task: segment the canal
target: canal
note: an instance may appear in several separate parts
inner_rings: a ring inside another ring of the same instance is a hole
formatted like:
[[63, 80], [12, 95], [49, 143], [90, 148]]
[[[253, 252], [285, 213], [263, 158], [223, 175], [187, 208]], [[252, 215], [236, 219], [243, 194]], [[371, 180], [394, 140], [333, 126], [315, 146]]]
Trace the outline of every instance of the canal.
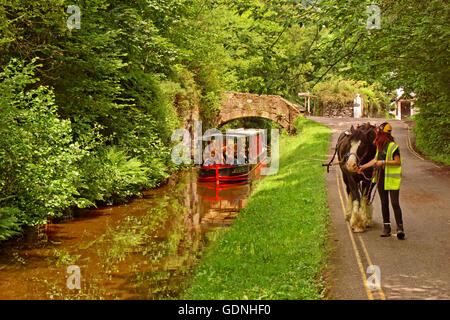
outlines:
[[[228, 227], [245, 205], [259, 175], [254, 180], [244, 183], [218, 187], [213, 183], [197, 183], [197, 169], [189, 169], [172, 178], [161, 188], [144, 192], [143, 197], [124, 205], [80, 211], [75, 217], [26, 232], [22, 238], [2, 243], [0, 249], [0, 299], [176, 299], [189, 282], [204, 250], [216, 235], [215, 230]], [[74, 265], [80, 267], [81, 289], [69, 289], [67, 285], [69, 274], [67, 268]]]

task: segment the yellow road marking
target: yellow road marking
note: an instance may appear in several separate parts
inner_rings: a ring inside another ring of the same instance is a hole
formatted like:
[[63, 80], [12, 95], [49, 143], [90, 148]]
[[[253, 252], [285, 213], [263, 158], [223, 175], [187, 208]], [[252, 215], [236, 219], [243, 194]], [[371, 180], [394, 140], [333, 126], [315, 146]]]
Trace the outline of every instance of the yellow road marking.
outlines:
[[[374, 265], [371, 260], [367, 250], [364, 242], [361, 236], [359, 234], [358, 237], [362, 245], [362, 247], [369, 265]], [[386, 300], [386, 297], [382, 289], [381, 284], [381, 280], [380, 283], [379, 294], [382, 300]]]
[[408, 138], [407, 141], [407, 146], [409, 149], [413, 154], [414, 155], [418, 158], [424, 161], [426, 160], [423, 158], [416, 152], [415, 151], [412, 147], [412, 145], [410, 137], [410, 130], [411, 129], [407, 128], [407, 133], [408, 131], [407, 138]]
[[[368, 263], [370, 264], [368, 265], [374, 265], [371, 259], [367, 249], [364, 241], [360, 234], [358, 234], [358, 237], [362, 246], [362, 248]], [[378, 288], [379, 294], [382, 300], [386, 300], [386, 297], [383, 291], [381, 285], [379, 289]], [[342, 191], [345, 195], [344, 184], [345, 186], [342, 176], [342, 172], [339, 171], [339, 176], [341, 183], [342, 187]]]
[[[363, 239], [360, 234], [358, 234], [358, 238], [362, 248], [363, 248], [364, 255], [366, 256], [367, 261], [369, 264], [369, 266], [373, 266], [374, 265], [372, 261], [372, 259], [370, 259], [369, 251], [367, 250], [366, 245]], [[342, 185], [342, 193], [345, 194], [346, 194], [344, 188], [345, 185], [344, 180], [342, 177], [342, 172], [339, 171], [339, 177], [341, 181]], [[380, 286], [379, 290], [378, 288], [378, 293], [379, 293], [382, 300], [386, 300], [386, 296], [384, 294], [382, 287]]]
[[[413, 149], [411, 140], [410, 135], [410, 131], [409, 127], [407, 128], [408, 134], [407, 145], [409, 149], [415, 156], [423, 161], [425, 161], [427, 160], [422, 157]], [[441, 169], [442, 167], [437, 165], [433, 162], [431, 161], [427, 161], [430, 163], [434, 166]]]
[[[369, 300], [374, 300], [374, 298], [371, 291], [368, 287], [367, 284], [367, 280], [365, 270], [364, 270], [360, 255], [356, 245], [352, 230], [351, 230], [349, 225], [346, 221], [347, 228], [353, 247], [354, 251], [362, 278], [365, 289]], [[336, 172], [336, 178], [338, 187], [338, 191], [344, 216], [345, 218], [345, 207], [342, 195], [338, 176], [337, 171]]]

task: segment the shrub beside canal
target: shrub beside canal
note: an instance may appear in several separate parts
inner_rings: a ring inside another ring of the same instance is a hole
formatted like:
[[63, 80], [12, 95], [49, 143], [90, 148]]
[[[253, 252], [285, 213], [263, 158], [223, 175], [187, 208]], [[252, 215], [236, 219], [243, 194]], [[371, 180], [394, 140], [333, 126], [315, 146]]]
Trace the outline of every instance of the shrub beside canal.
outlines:
[[207, 251], [192, 280], [192, 285], [184, 294], [184, 298], [193, 299], [323, 299], [325, 288], [322, 276], [327, 257], [325, 245], [329, 220], [329, 213], [327, 202], [325, 171], [320, 161], [305, 160], [308, 158], [319, 158], [326, 161], [330, 135], [330, 129], [311, 121], [301, 118], [296, 123], [299, 134], [295, 136], [283, 136], [280, 140], [280, 169], [277, 175], [265, 177], [256, 188], [246, 207], [232, 225], [231, 229], [220, 232], [214, 242]]

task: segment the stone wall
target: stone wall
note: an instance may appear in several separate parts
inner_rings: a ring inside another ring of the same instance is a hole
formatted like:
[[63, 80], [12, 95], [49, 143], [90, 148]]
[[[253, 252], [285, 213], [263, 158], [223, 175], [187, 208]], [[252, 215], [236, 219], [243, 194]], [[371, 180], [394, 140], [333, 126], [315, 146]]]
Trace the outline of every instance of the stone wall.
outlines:
[[199, 121], [200, 117], [199, 110], [200, 100], [197, 94], [191, 94], [187, 97], [181, 95], [180, 93], [175, 96], [175, 106], [178, 113], [178, 116], [182, 119], [181, 124], [181, 129], [186, 129], [193, 134], [194, 128], [194, 122]]
[[348, 117], [352, 118], [353, 116], [353, 102], [352, 102], [343, 107], [332, 105], [323, 106], [322, 112], [322, 116], [324, 117], [335, 118], [348, 118]]
[[270, 119], [278, 123], [289, 132], [293, 132], [293, 123], [298, 116], [305, 111], [302, 108], [294, 104], [293, 104], [279, 96], [273, 95], [262, 95], [246, 93], [230, 92], [224, 92], [224, 98], [221, 103], [222, 108], [215, 122], [219, 125], [236, 119], [250, 117], [260, 117]]

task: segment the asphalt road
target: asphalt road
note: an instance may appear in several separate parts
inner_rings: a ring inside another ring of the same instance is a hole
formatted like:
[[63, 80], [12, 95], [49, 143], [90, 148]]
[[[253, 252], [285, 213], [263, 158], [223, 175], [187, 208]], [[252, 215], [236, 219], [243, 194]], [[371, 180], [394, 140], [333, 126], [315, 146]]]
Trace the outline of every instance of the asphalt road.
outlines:
[[[328, 198], [332, 222], [330, 243], [333, 248], [330, 264], [332, 269], [329, 275], [330, 286], [328, 299], [375, 299], [450, 299], [450, 168], [424, 159], [409, 147], [411, 137], [408, 132], [408, 121], [389, 120], [393, 127], [393, 135], [399, 145], [403, 164], [403, 175], [400, 193], [400, 204], [402, 208], [406, 240], [400, 241], [394, 235], [390, 238], [381, 238], [382, 220], [379, 196], [375, 197], [373, 217], [374, 225], [364, 233], [356, 234], [351, 232], [345, 220], [342, 206], [346, 204], [346, 197], [338, 166], [332, 168], [327, 176]], [[375, 124], [384, 123], [384, 119], [358, 119], [309, 117], [313, 120], [328, 126], [333, 132], [330, 147], [330, 160], [339, 134], [354, 124], [370, 121]], [[367, 279], [373, 279], [373, 271], [367, 272], [367, 268], [372, 265], [379, 266], [381, 287], [377, 289], [367, 284]], [[393, 233], [397, 230], [391, 206], [391, 220]]]

